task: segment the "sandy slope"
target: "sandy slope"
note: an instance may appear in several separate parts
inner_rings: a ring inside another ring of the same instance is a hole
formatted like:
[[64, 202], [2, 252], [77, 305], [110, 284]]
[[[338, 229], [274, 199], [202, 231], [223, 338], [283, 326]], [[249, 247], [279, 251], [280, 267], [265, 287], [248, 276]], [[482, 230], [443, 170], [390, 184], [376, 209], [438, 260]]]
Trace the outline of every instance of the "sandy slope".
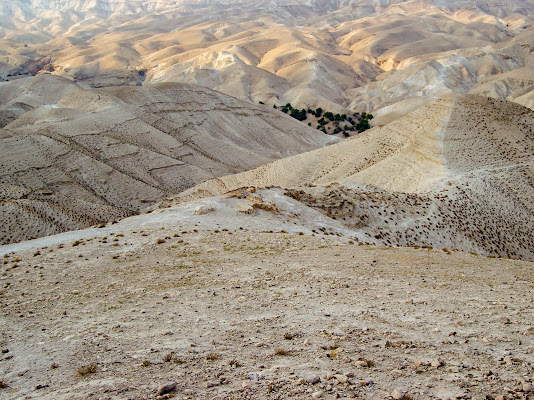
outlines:
[[1, 84], [4, 110], [17, 108], [19, 115], [0, 131], [0, 173], [2, 217], [0, 242], [9, 243], [91, 225], [130, 215], [155, 202], [210, 178], [249, 169], [273, 160], [320, 147], [336, 140], [308, 127], [269, 107], [250, 104], [204, 88], [181, 84], [163, 84], [142, 88], [131, 87], [88, 90], [61, 78], [48, 75]]
[[376, 128], [363, 135], [329, 147], [277, 161], [243, 173], [211, 180], [180, 194], [178, 201], [223, 194], [241, 187], [266, 187], [299, 188], [288, 193], [295, 198], [356, 230], [365, 232], [380, 243], [398, 245], [428, 245], [507, 257], [533, 259], [532, 235], [534, 210], [532, 201], [534, 170], [532, 126], [534, 119], [533, 111], [510, 102], [497, 101], [475, 96], [460, 96], [438, 100], [382, 128]]

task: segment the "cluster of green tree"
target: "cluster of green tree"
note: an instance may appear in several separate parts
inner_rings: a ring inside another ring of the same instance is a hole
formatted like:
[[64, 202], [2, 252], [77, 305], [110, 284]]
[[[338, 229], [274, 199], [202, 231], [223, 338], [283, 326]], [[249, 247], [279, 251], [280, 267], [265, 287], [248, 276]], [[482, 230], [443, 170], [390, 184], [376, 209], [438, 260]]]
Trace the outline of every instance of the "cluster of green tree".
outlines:
[[[273, 105], [273, 108], [278, 109], [296, 119], [300, 121], [303, 121], [307, 119], [307, 114], [310, 114], [318, 118], [316, 129], [320, 130], [325, 133], [328, 133], [327, 128], [333, 128], [332, 134], [336, 134], [342, 132], [345, 137], [350, 137], [350, 131], [357, 131], [360, 133], [371, 128], [369, 120], [373, 119], [373, 115], [365, 113], [354, 113], [353, 117], [349, 117], [345, 114], [333, 113], [330, 110], [323, 113], [323, 109], [320, 107], [314, 110], [310, 109], [302, 109], [294, 108], [289, 102], [285, 106], [279, 106]], [[346, 122], [342, 128], [341, 124], [345, 122]], [[307, 124], [311, 127], [311, 122]], [[355, 122], [354, 116], [357, 120]], [[262, 101], [260, 104], [264, 104]]]
[[[307, 119], [307, 113], [312, 110], [310, 110], [294, 108], [291, 104], [292, 103], [287, 103], [285, 106], [281, 107], [281, 111], [287, 114], [289, 113], [290, 116], [300, 121], [303, 121]], [[272, 106], [276, 109], [278, 109], [277, 105]]]

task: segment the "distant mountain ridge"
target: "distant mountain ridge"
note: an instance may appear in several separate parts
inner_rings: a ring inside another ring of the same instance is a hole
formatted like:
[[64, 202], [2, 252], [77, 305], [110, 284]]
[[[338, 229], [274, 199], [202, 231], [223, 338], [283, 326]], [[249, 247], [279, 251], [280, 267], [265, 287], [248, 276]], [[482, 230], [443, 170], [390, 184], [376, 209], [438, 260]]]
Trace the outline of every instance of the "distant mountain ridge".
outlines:
[[298, 17], [298, 9], [305, 14], [312, 13], [318, 15], [340, 11], [346, 14], [347, 18], [361, 17], [369, 15], [392, 6], [407, 7], [407, 9], [431, 7], [435, 7], [452, 12], [459, 9], [477, 9], [487, 14], [502, 18], [512, 13], [527, 15], [531, 13], [534, 7], [529, 0], [474, 0], [466, 2], [465, 0], [418, 0], [414, 1], [400, 0], [158, 0], [74, 0], [70, 1], [60, 0], [14, 0], [0, 4], [0, 15], [9, 17], [24, 18], [39, 17], [39, 13], [50, 11], [60, 11], [88, 12], [103, 18], [107, 18], [115, 14], [123, 16], [135, 15], [143, 12], [148, 13], [167, 12], [173, 10], [179, 12], [190, 12], [215, 8], [226, 11], [239, 11], [254, 10], [272, 14], [275, 9], [283, 9], [291, 15]]
[[97, 87], [178, 82], [197, 84], [252, 102], [264, 102], [270, 105], [290, 102], [298, 107], [320, 107], [338, 112], [373, 111], [379, 117], [375, 122], [382, 124], [416, 108], [425, 102], [447, 94], [470, 92], [515, 101], [530, 108], [534, 107], [534, 80], [529, 72], [533, 70], [534, 3], [526, 0], [409, 0], [323, 0], [210, 0], [129, 1], [111, 0], [18, 0], [0, 3], [0, 81], [43, 73], [51, 73], [67, 77], [85, 86]]

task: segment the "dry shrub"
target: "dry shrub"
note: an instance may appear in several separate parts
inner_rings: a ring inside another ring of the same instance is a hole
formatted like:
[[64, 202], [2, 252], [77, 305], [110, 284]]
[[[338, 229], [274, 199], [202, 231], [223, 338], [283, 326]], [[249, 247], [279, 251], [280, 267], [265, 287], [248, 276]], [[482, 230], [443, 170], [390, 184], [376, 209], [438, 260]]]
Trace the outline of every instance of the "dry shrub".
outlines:
[[96, 364], [95, 363], [91, 363], [91, 364], [84, 365], [79, 367], [77, 370], [78, 375], [80, 376], [84, 376], [95, 373], [98, 371], [98, 368]]
[[276, 349], [274, 353], [277, 356], [286, 356], [290, 354], [290, 351], [284, 349], [278, 348], [280, 349]]
[[220, 359], [220, 355], [217, 353], [212, 352], [212, 353], [207, 354], [205, 358], [209, 361], [215, 361]]

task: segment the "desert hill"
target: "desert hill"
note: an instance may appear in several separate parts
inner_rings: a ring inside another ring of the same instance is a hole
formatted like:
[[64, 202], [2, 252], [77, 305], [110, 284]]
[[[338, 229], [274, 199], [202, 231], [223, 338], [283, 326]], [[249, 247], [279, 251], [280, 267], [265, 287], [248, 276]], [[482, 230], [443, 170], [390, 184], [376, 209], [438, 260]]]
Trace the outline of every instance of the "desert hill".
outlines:
[[[7, 211], [2, 241], [20, 240], [121, 218], [209, 179], [249, 170], [282, 158], [320, 148], [333, 140], [271, 109], [290, 102], [296, 107], [321, 107], [339, 114], [374, 111], [373, 125], [382, 128], [330, 149], [291, 158], [249, 172], [199, 186], [203, 196], [221, 194], [241, 186], [277, 186], [294, 189], [309, 183], [331, 191], [330, 184], [341, 184], [352, 198], [375, 191], [397, 205], [405, 201], [394, 196], [427, 196], [418, 200], [426, 208], [438, 203], [440, 211], [429, 216], [416, 206], [394, 226], [381, 217], [374, 221], [361, 221], [361, 213], [343, 215], [349, 227], [365, 227], [369, 241], [405, 245], [434, 245], [510, 257], [530, 257], [531, 250], [524, 237], [531, 225], [531, 151], [529, 127], [533, 124], [527, 109], [483, 98], [506, 99], [533, 109], [534, 89], [533, 5], [529, 0], [440, 1], [436, 0], [346, 1], [127, 1], [101, 0], [67, 2], [52, 0], [2, 2], [0, 13], [0, 92], [1, 182]], [[447, 235], [437, 234], [454, 215], [473, 212], [489, 222], [486, 230], [476, 223], [453, 227]], [[8, 239], [10, 231], [35, 218], [47, 221], [17, 239]], [[318, 189], [307, 189], [312, 197], [338, 196]], [[191, 84], [214, 89], [248, 102], [239, 101]], [[520, 139], [518, 144], [503, 133], [511, 131]], [[505, 235], [515, 238], [503, 248], [502, 239]], [[455, 210], [460, 198], [470, 207]], [[477, 230], [492, 231], [484, 240]], [[481, 196], [486, 190], [494, 196]]]
[[0, 242], [8, 243], [78, 228], [123, 217], [137, 212], [148, 205], [213, 177], [250, 169], [274, 160], [317, 148], [338, 140], [306, 126], [270, 107], [247, 103], [198, 86], [170, 83], [141, 87], [121, 87], [93, 90], [87, 90], [68, 80], [50, 75], [34, 77], [0, 84], [4, 125], [0, 132], [0, 174], [2, 218]]
[[183, 193], [178, 198], [179, 202], [231, 192], [243, 187], [267, 188], [273, 186], [290, 189], [286, 194], [359, 232], [365, 232], [371, 242], [392, 245], [422, 245], [457, 249], [495, 256], [530, 259], [534, 257], [530, 233], [534, 227], [532, 195], [534, 188], [534, 139], [532, 131], [534, 114], [530, 109], [508, 102], [468, 95], [443, 98], [433, 102], [381, 128], [377, 128], [332, 146], [280, 160], [240, 174], [213, 179]]
[[[534, 393], [534, 110], [534, 2], [528, 0], [15, 0], [0, 2], [0, 398], [8, 400], [149, 399], [332, 400], [336, 399], [403, 400], [442, 399], [532, 400]], [[330, 132], [350, 137], [342, 140], [318, 131], [327, 124]]]
[[385, 123], [416, 108], [427, 100], [448, 94], [472, 92], [517, 102], [532, 109], [534, 83], [528, 73], [533, 67], [532, 45], [534, 5], [528, 0], [497, 1], [493, 0], [448, 1], [426, 0], [271, 1], [122, 1], [106, 0], [69, 2], [28, 0], [2, 3], [0, 10], [0, 79], [10, 80], [47, 71], [93, 87], [116, 85], [148, 85], [161, 82], [182, 82], [202, 85], [245, 100], [275, 104], [290, 102], [299, 107], [321, 107], [339, 112], [353, 111], [378, 112]]

